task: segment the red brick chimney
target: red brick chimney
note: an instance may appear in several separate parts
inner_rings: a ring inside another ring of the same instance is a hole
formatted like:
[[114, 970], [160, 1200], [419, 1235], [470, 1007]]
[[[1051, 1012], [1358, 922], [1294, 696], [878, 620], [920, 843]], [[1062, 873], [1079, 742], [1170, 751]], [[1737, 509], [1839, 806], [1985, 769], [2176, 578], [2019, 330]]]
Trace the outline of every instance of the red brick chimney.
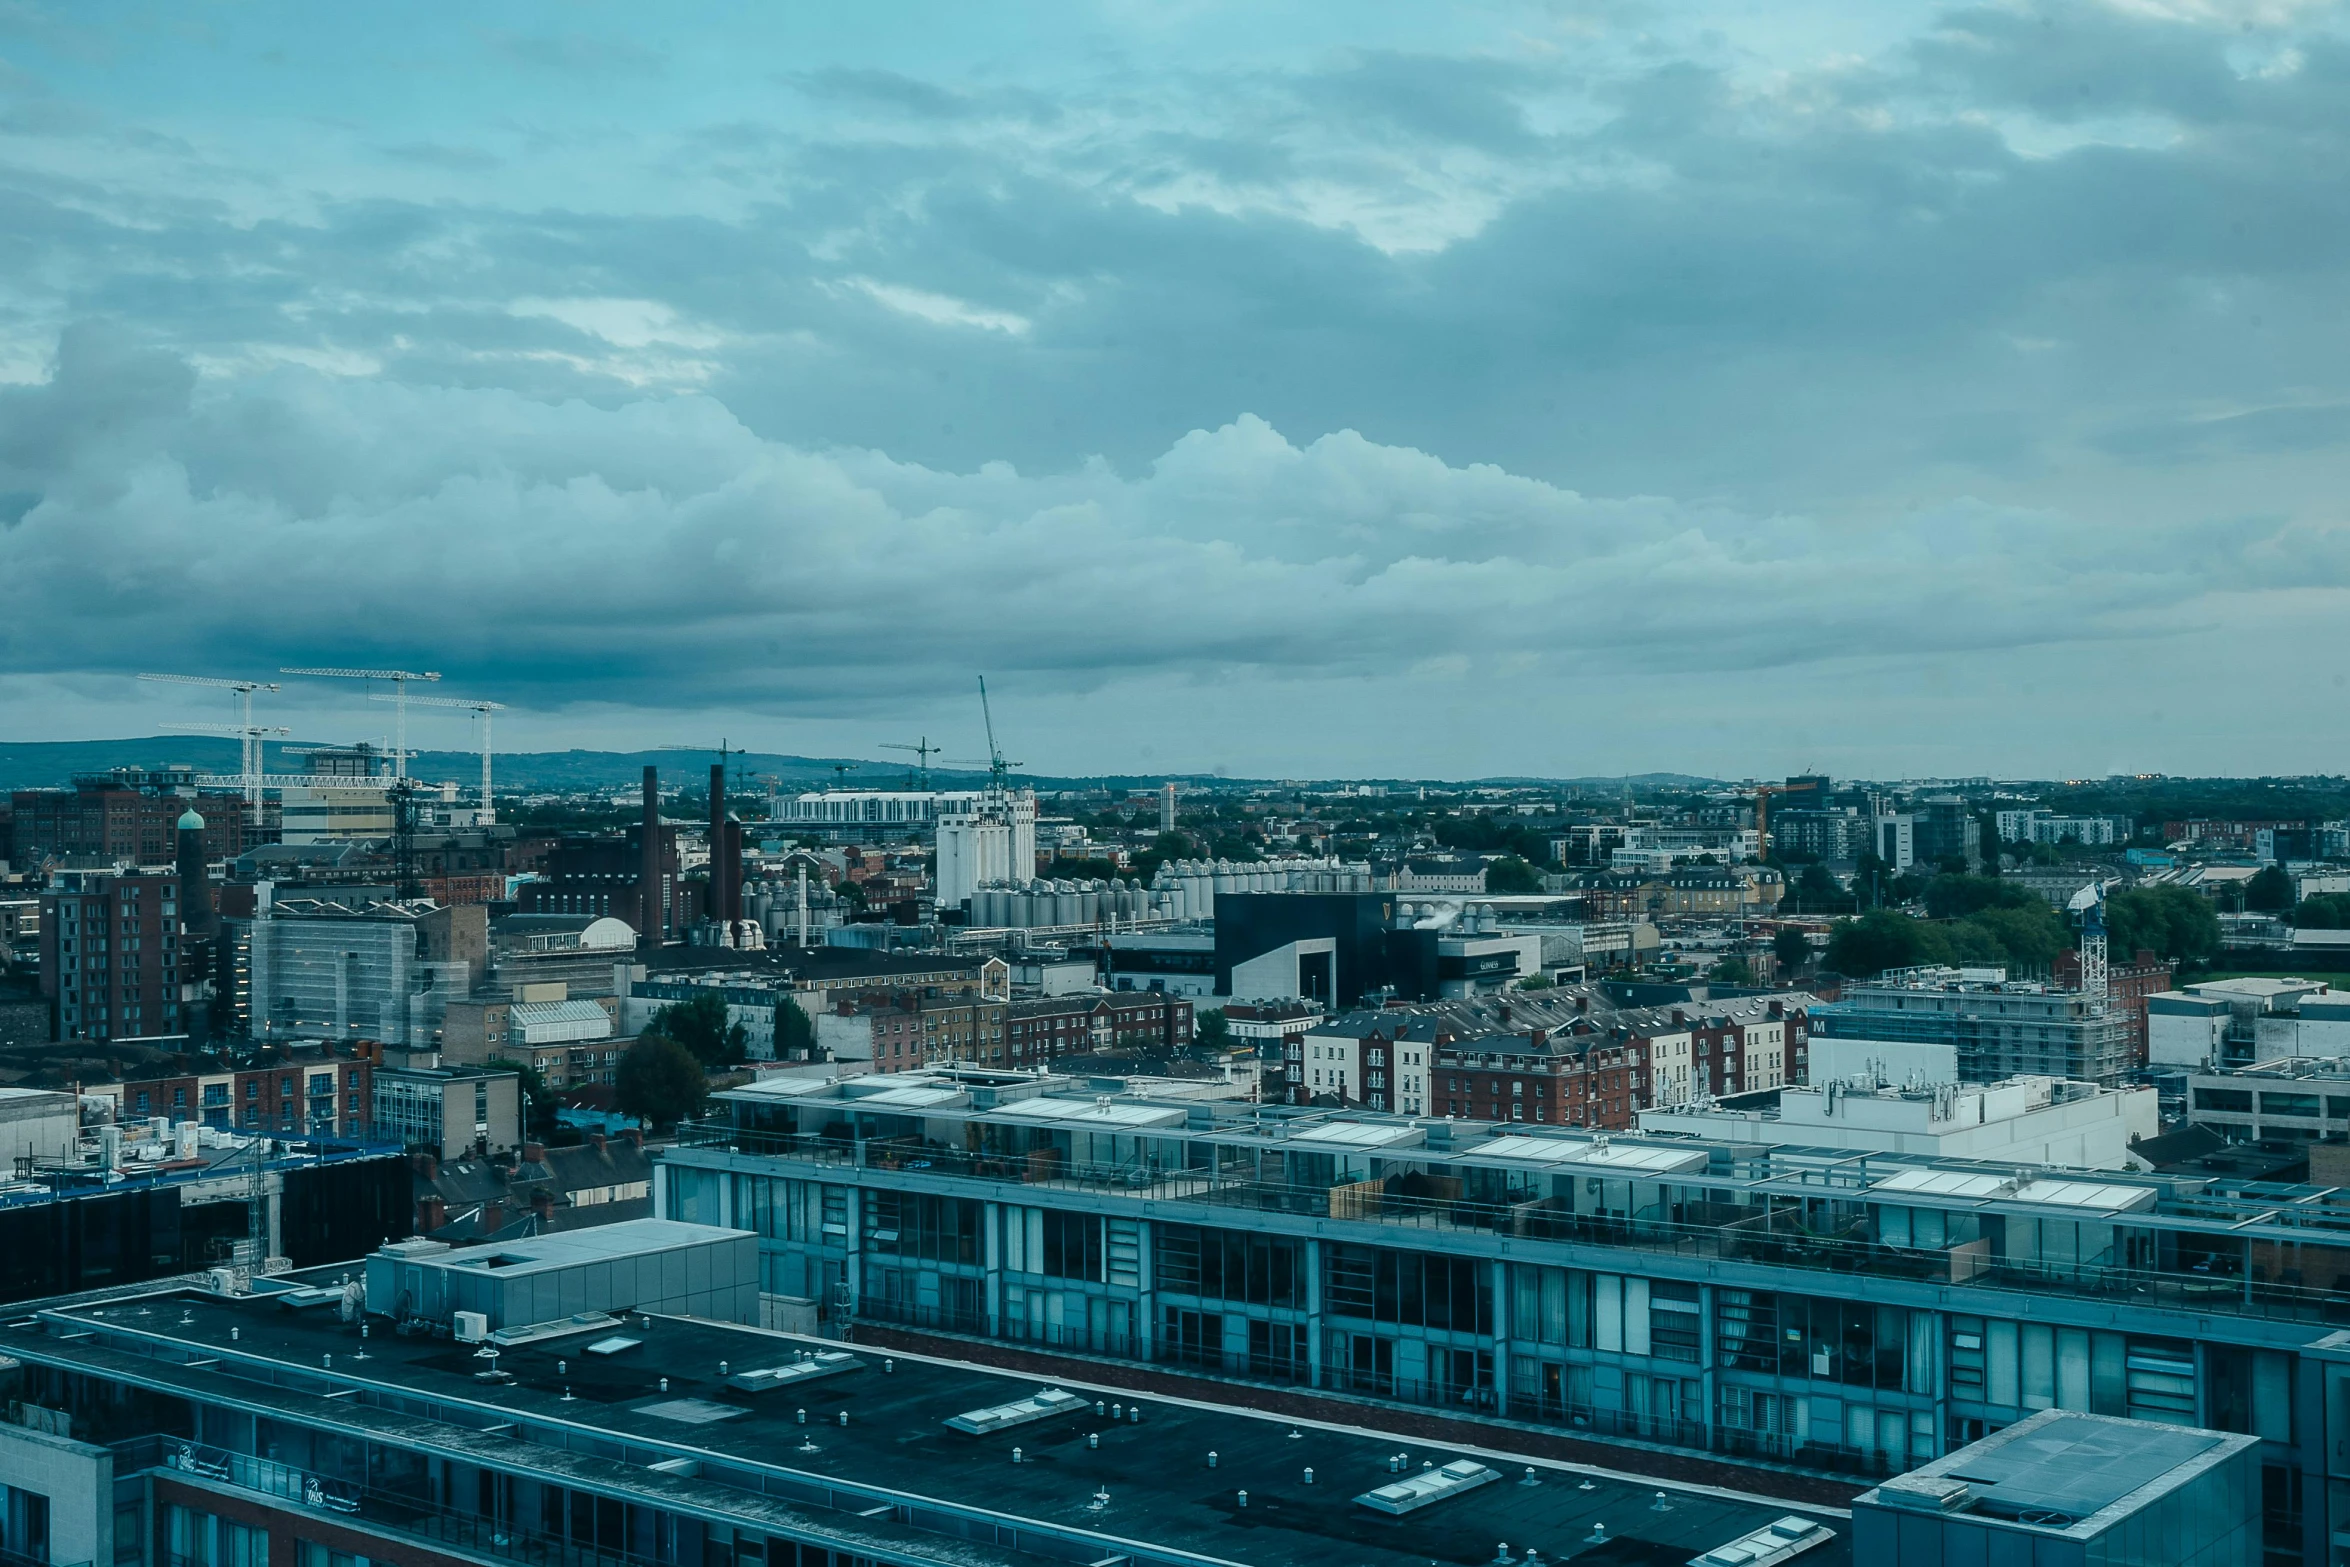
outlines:
[[546, 1151], [545, 1145], [533, 1142], [527, 1142], [521, 1145], [520, 1154], [521, 1162], [525, 1164], [536, 1164], [545, 1163]]
[[485, 1202], [481, 1210], [481, 1232], [485, 1237], [497, 1235], [502, 1229], [505, 1217], [505, 1208], [501, 1202]]
[[644, 1142], [642, 1129], [635, 1127], [631, 1127], [623, 1130], [620, 1135], [624, 1141], [634, 1148], [641, 1150]]
[[437, 1159], [429, 1152], [419, 1151], [411, 1155], [412, 1168], [415, 1173], [430, 1181], [437, 1173]]
[[436, 1195], [420, 1199], [417, 1204], [416, 1227], [419, 1233], [428, 1234], [446, 1224], [447, 1220], [445, 1204], [441, 1198]]
[[588, 1145], [599, 1155], [603, 1154], [607, 1143], [606, 1135], [601, 1131], [596, 1131], [588, 1134]]
[[533, 1193], [532, 1198], [533, 1213], [543, 1227], [551, 1224], [555, 1208], [552, 1191], [542, 1188]]

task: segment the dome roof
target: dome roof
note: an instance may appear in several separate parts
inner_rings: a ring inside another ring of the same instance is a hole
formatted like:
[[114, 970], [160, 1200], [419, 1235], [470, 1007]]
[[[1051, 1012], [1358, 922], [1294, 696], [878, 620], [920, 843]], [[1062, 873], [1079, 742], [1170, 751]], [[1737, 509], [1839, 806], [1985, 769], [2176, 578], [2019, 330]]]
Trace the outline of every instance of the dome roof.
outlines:
[[203, 831], [206, 826], [205, 819], [191, 807], [178, 819], [176, 831]]

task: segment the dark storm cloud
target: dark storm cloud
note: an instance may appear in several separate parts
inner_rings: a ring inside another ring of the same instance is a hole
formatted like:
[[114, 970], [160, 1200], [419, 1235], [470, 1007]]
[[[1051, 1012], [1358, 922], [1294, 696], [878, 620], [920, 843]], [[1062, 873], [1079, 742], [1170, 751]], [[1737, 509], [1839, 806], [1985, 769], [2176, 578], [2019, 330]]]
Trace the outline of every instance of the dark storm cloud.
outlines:
[[[375, 194], [262, 206], [190, 186], [126, 194], [74, 159], [20, 160], [0, 177], [1, 321], [63, 326], [46, 380], [1, 391], [0, 568], [41, 591], [7, 653], [60, 672], [147, 664], [174, 637], [200, 662], [259, 634], [306, 660], [443, 648], [553, 704], [593, 690], [648, 700], [689, 677], [716, 695], [846, 709], [984, 658], [1072, 690], [1203, 670], [1376, 680], [1444, 658], [1502, 659], [1536, 683], [1587, 668], [1704, 673], [2171, 635], [2215, 622], [2211, 597], [2350, 585], [2340, 527], [2350, 56], [2323, 32], [2257, 32], [2087, 6], [1956, 9], [1899, 52], [1763, 77], [1721, 60], [1336, 52], [1309, 70], [1118, 72], [1064, 91], [845, 66], [784, 76], [808, 123], [724, 114], [631, 153], [667, 185], [725, 190], [722, 201], [523, 203], [497, 195], [528, 154], [379, 135], [375, 156], [472, 184], [433, 201]], [[650, 48], [500, 35], [491, 52], [539, 68], [605, 74], [663, 67]], [[766, 649], [824, 647], [822, 677]], [[173, 603], [165, 561], [204, 588]]]

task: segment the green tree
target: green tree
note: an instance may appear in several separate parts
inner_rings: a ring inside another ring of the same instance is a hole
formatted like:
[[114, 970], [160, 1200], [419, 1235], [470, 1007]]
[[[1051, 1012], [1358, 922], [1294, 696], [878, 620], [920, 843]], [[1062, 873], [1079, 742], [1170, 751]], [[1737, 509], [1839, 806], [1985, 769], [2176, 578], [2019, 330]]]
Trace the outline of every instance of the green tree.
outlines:
[[1554, 988], [1554, 982], [1546, 973], [1536, 972], [1519, 980], [1516, 988], [1523, 991], [1536, 991]]
[[1947, 961], [1951, 953], [1948, 939], [1939, 928], [1894, 911], [1874, 910], [1855, 918], [1838, 919], [1833, 925], [1824, 963], [1833, 972], [1864, 979], [1884, 970]]
[[1221, 1008], [1210, 1008], [1197, 1013], [1194, 1025], [1194, 1048], [1203, 1052], [1220, 1051], [1229, 1047], [1232, 1039], [1231, 1027], [1226, 1014]]
[[796, 1002], [787, 999], [779, 1002], [776, 1008], [774, 1036], [776, 1058], [782, 1060], [813, 1057], [816, 1043], [815, 1025], [809, 1016]]
[[1708, 978], [1714, 982], [1736, 986], [1747, 986], [1753, 983], [1752, 968], [1743, 956], [1731, 955], [1716, 962], [1708, 971]]
[[2046, 901], [2024, 886], [1990, 876], [1966, 875], [1939, 875], [1926, 884], [1923, 895], [1928, 914], [1937, 919], [1961, 918], [1991, 908], [2047, 907]]
[[1540, 893], [1543, 889], [1540, 872], [1523, 858], [1512, 855], [1486, 862], [1486, 891], [1496, 894]]
[[1790, 894], [1801, 912], [1817, 913], [1853, 908], [1854, 900], [1824, 865], [1815, 862], [1806, 865], [1792, 887]]
[[2314, 895], [2300, 902], [2294, 913], [2294, 923], [2304, 929], [2350, 929], [2350, 894]]
[[700, 1063], [686, 1046], [669, 1036], [649, 1033], [639, 1038], [624, 1054], [616, 1072], [615, 1099], [621, 1111], [641, 1118], [648, 1126], [666, 1126], [692, 1114], [708, 1095], [708, 1081]]
[[727, 1005], [724, 998], [712, 992], [667, 1005], [654, 1014], [644, 1034], [665, 1036], [684, 1046], [704, 1069], [724, 1068], [744, 1061], [747, 1051], [747, 1032], [741, 1024], [729, 1022]]
[[1812, 947], [1805, 932], [1793, 926], [1783, 926], [1773, 937], [1773, 957], [1778, 972], [1783, 977], [1793, 974], [1807, 965], [1812, 956]]
[[1983, 910], [1961, 924], [1981, 930], [1998, 945], [2008, 966], [2030, 972], [2044, 972], [2051, 966], [2057, 953], [2071, 945], [2071, 931], [2050, 906], [2035, 897], [2029, 907], [1994, 907]]
[[2216, 911], [2207, 899], [2190, 889], [2172, 886], [2120, 890], [2106, 897], [2105, 914], [2111, 949], [2118, 954], [2131, 954], [2143, 948], [2179, 962], [2201, 962], [2219, 951], [2220, 934]]
[[529, 1063], [508, 1059], [493, 1059], [485, 1062], [490, 1069], [514, 1071], [518, 1074], [525, 1103], [526, 1128], [533, 1140], [546, 1141], [557, 1129], [558, 1097], [537, 1068]]
[[2244, 896], [2246, 909], [2259, 912], [2277, 913], [2293, 907], [2296, 889], [2293, 879], [2279, 865], [2271, 864], [2261, 868], [2247, 883]]

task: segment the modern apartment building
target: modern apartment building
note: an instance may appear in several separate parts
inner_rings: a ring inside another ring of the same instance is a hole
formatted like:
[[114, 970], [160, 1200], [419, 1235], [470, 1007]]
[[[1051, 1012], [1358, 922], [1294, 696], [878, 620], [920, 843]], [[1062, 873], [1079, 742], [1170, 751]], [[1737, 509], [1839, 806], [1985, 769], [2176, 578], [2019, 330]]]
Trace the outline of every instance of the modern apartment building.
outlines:
[[659, 1165], [658, 1212], [757, 1231], [765, 1291], [818, 1298], [837, 1316], [1392, 1400], [1481, 1410], [1514, 1421], [1854, 1474], [1892, 1475], [2050, 1407], [2259, 1436], [2272, 1562], [2329, 1559], [2329, 1532], [2349, 1528], [2350, 1338], [2350, 1203], [2332, 1191], [1854, 1151], [1483, 1125], [1370, 1112], [1152, 1101], [1073, 1080], [966, 1071], [823, 1083], [769, 1082], [724, 1094]]
[[1874, 1061], [1888, 1080], [1899, 1082], [1923, 1072], [1927, 1082], [1984, 1083], [2019, 1076], [2042, 1076], [2117, 1085], [2137, 1064], [2130, 1008], [2042, 982], [2008, 980], [2002, 971], [1934, 968], [1891, 972], [1871, 982], [1845, 985], [1839, 1000], [1813, 1009], [1810, 1018], [1814, 1060], [1834, 1062], [1833, 1069], [1812, 1076], [1847, 1076]]
[[60, 872], [40, 900], [41, 993], [54, 1007], [55, 1037], [61, 1040], [113, 1040], [181, 1034], [186, 1028], [185, 987], [195, 977], [181, 973], [180, 879], [174, 874]]

